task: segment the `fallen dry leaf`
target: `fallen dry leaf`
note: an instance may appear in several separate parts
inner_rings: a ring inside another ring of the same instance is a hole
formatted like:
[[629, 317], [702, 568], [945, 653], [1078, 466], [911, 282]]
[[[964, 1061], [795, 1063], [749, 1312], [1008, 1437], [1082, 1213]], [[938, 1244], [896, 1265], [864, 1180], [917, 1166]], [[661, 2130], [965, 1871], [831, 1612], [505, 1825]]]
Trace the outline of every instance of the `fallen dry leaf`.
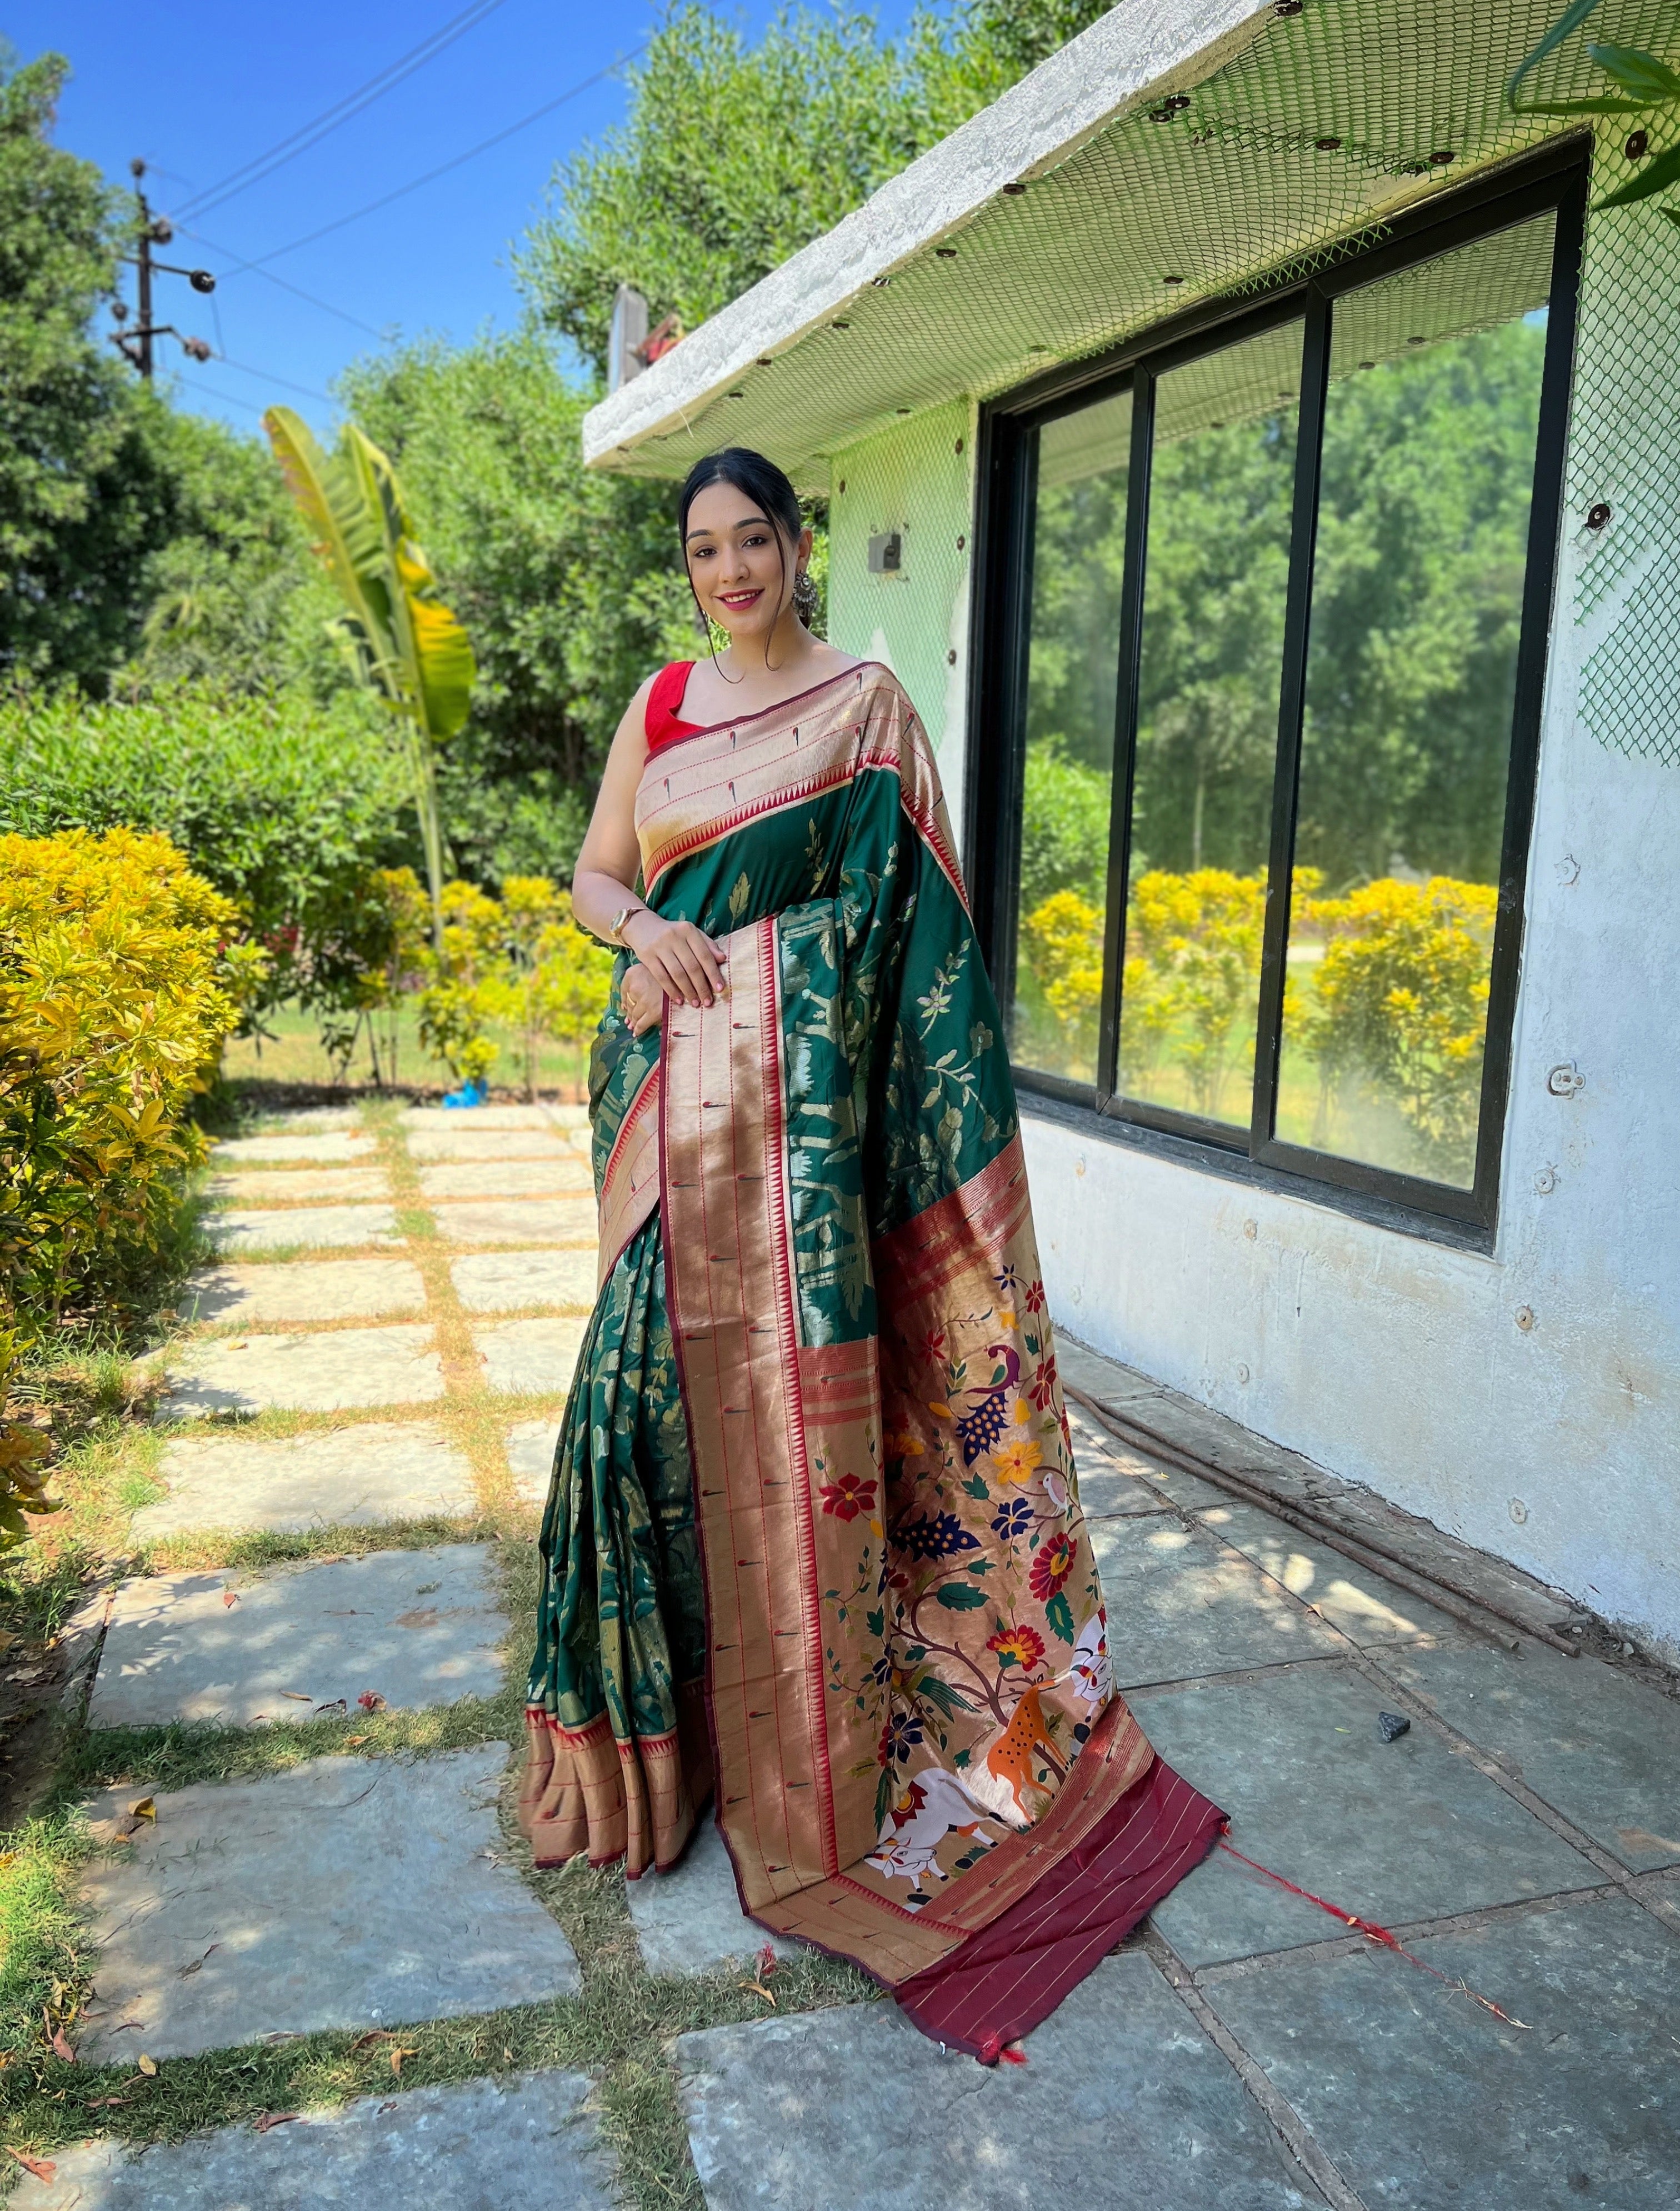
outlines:
[[759, 1980], [743, 1981], [737, 1984], [740, 1988], [756, 1993], [773, 2008], [778, 2008], [776, 1996]]
[[124, 2096], [112, 2095], [92, 2099], [85, 2107], [90, 2111], [125, 2105], [133, 2099]]
[[393, 2047], [390, 2052], [391, 2069], [394, 2075], [400, 2075], [403, 2060], [408, 2057], [419, 2054], [417, 2049], [399, 2047]]
[[56, 2178], [57, 2166], [52, 2160], [35, 2158], [5, 2144], [6, 2153], [33, 2177], [44, 2183], [51, 2183]]
[[73, 2064], [77, 2062], [76, 2051], [67, 2041], [60, 2026], [54, 2025], [51, 2028], [50, 2044], [54, 2055], [64, 2062]]
[[379, 2042], [397, 2040], [397, 2037], [389, 2030], [370, 2030], [361, 2036], [351, 2044], [351, 2054], [355, 2054]]
[[281, 1694], [290, 1700], [308, 1703], [313, 1703], [313, 1699], [305, 1693], [282, 1691]]
[[138, 2057], [136, 2062], [141, 2074], [149, 2078], [155, 2077], [159, 2070], [157, 2061], [147, 2054], [143, 2052]]
[[356, 1734], [347, 1736], [344, 1740], [347, 1747], [357, 1747], [368, 1742], [370, 1738], [367, 1734]]
[[387, 1709], [387, 1700], [381, 1693], [373, 1691], [365, 1691], [358, 1696], [357, 1702], [360, 1707], [371, 1713], [382, 1711]]
[[232, 1590], [224, 1590], [222, 1596], [223, 1608], [230, 1608], [240, 1601], [239, 1593]]
[[129, 1815], [131, 1819], [155, 1822], [156, 1814], [154, 1796], [147, 1796], [129, 1807]]
[[300, 2119], [300, 2114], [294, 2111], [278, 2113], [262, 2113], [254, 2123], [255, 2129], [258, 2134], [264, 2134], [272, 2129]]
[[316, 1705], [313, 1717], [333, 1713], [348, 1716], [347, 1701], [343, 1698]]

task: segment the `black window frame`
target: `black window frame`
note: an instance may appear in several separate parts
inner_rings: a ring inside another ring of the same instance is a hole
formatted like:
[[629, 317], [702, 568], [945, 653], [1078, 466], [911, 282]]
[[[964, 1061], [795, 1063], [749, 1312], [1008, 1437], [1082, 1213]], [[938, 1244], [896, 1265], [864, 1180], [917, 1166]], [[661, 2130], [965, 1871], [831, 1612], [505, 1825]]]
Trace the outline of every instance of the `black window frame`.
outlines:
[[[977, 453], [977, 536], [966, 767], [965, 841], [976, 928], [1008, 1021], [1015, 977], [1038, 429], [1130, 387], [1132, 406], [1102, 992], [1095, 1084], [1018, 1065], [1017, 1088], [1050, 1117], [1227, 1177], [1266, 1184], [1389, 1226], [1473, 1248], [1491, 1249], [1496, 1228], [1549, 638], [1555, 592], [1592, 141], [1574, 133], [1387, 224], [1381, 241], [1258, 294], [1214, 301], [1155, 325], [1104, 355], [1033, 380], [981, 408]], [[1459, 1189], [1279, 1139], [1274, 1130], [1324, 424], [1329, 385], [1331, 303], [1374, 281], [1550, 211], [1556, 223], [1519, 640], [1477, 1156], [1471, 1188]], [[1128, 876], [1154, 386], [1167, 369], [1295, 319], [1305, 328], [1252, 1118], [1247, 1130], [1117, 1093], [1119, 956]]]

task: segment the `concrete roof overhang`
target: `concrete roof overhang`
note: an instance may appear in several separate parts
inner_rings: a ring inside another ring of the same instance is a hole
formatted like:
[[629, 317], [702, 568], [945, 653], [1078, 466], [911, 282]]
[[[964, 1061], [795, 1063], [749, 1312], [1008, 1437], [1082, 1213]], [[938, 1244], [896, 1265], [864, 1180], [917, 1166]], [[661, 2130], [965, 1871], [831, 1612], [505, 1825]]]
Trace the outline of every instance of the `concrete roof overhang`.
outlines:
[[[1556, 0], [1124, 0], [1107, 15], [585, 416], [582, 443], [588, 464], [651, 477], [676, 477], [701, 454], [725, 444], [752, 444], [777, 459], [806, 491], [827, 490], [828, 457], [904, 415], [962, 397], [989, 397], [1119, 342], [1200, 300], [1254, 288], [1380, 226], [1389, 216], [1569, 125], [1509, 112], [1504, 85], [1556, 14]], [[1610, 0], [1596, 36], [1642, 45], [1659, 42], [1662, 0]], [[1536, 95], [1578, 98], [1595, 88], [1579, 40], [1548, 63]]]

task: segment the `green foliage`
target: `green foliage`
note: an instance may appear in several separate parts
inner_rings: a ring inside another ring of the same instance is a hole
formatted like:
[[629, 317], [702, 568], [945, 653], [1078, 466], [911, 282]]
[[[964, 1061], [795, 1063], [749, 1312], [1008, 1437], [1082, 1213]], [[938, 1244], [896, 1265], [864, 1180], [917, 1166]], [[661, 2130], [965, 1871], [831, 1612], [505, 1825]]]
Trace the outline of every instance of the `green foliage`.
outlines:
[[1030, 913], [1056, 893], [1072, 892], [1097, 907], [1104, 900], [1110, 824], [1111, 784], [1109, 776], [1067, 756], [1063, 741], [1054, 736], [1028, 745], [1024, 767], [1020, 899], [1021, 911]]
[[45, 1496], [45, 1475], [41, 1463], [50, 1448], [48, 1438], [29, 1424], [7, 1418], [8, 1388], [17, 1361], [18, 1336], [10, 1330], [0, 1330], [0, 1555], [28, 1540], [30, 1517], [62, 1509]]
[[115, 1293], [137, 1257], [157, 1248], [179, 1199], [181, 1174], [202, 1155], [190, 1112], [263, 969], [261, 952], [234, 941], [240, 915], [164, 837], [116, 829], [39, 839], [0, 834], [0, 1326], [34, 1337], [71, 1302]]
[[629, 116], [622, 126], [561, 166], [554, 212], [531, 229], [518, 268], [541, 316], [597, 369], [603, 368], [611, 300], [622, 281], [644, 291], [656, 320], [673, 312], [692, 328], [852, 210], [891, 176], [1106, 10], [1079, 0], [986, 0], [951, 19], [919, 15], [898, 47], [881, 39], [873, 16], [838, 7], [829, 15], [791, 7], [772, 21], [756, 46], [695, 0], [673, 7], [629, 79]]
[[93, 165], [55, 149], [47, 135], [68, 64], [51, 54], [6, 76], [0, 63], [0, 667], [61, 670], [91, 679], [128, 649], [143, 565], [167, 533], [168, 486], [150, 445], [161, 410], [144, 403], [117, 359], [87, 329], [95, 302], [112, 288], [120, 233], [118, 203]]
[[271, 454], [258, 442], [197, 415], [158, 410], [157, 451], [173, 484], [173, 536], [146, 560], [139, 579], [136, 603], [144, 609], [136, 649], [112, 678], [118, 693], [132, 697], [189, 682], [209, 682], [225, 691], [264, 694], [290, 687], [325, 700], [347, 688], [349, 673], [321, 650], [323, 627], [337, 609], [331, 586], [310, 559], [307, 536]]
[[[1525, 79], [1595, 12], [1601, 0], [1575, 0], [1519, 64], [1507, 87], [1507, 102], [1517, 113], [1602, 117], [1665, 114], [1671, 122], [1680, 122], [1680, 74], [1658, 56], [1645, 50], [1607, 43], [1585, 42], [1586, 55], [1616, 88], [1613, 92], [1564, 100], [1530, 100], [1518, 97]], [[1651, 152], [1648, 166], [1594, 204], [1598, 210], [1638, 203], [1680, 184], [1680, 141], [1662, 150]], [[1680, 206], [1670, 204], [1659, 210], [1671, 222], [1680, 225]]]
[[525, 1094], [536, 1097], [538, 1046], [544, 1037], [580, 1047], [601, 1020], [610, 986], [615, 956], [574, 924], [569, 895], [544, 878], [509, 877], [499, 902], [472, 884], [458, 881], [444, 887], [442, 942], [433, 945], [418, 932], [419, 889], [410, 870], [397, 870], [385, 879], [397, 942], [398, 988], [419, 987], [420, 1035], [461, 1082], [484, 1079], [500, 1050], [488, 1031], [499, 1024], [512, 1027], [519, 1039]]
[[458, 867], [493, 887], [506, 875], [567, 875], [587, 819], [581, 791], [598, 771], [628, 698], [654, 665], [693, 648], [693, 613], [676, 556], [669, 488], [585, 471], [579, 450], [580, 420], [593, 396], [564, 381], [543, 339], [531, 332], [486, 337], [461, 350], [428, 341], [361, 362], [347, 373], [342, 390], [357, 421], [398, 465], [446, 593], [472, 633], [480, 670], [470, 722], [440, 762], [442, 802]]
[[196, 686], [134, 701], [93, 705], [70, 691], [0, 699], [0, 829], [37, 837], [74, 827], [98, 830], [122, 823], [166, 833], [218, 893], [235, 901], [270, 962], [255, 1009], [294, 998], [322, 1009], [359, 1004], [367, 969], [384, 960], [388, 924], [373, 871], [405, 849], [401, 818], [408, 788], [385, 735], [349, 711], [330, 713], [298, 697], [225, 699]]
[[1496, 888], [1437, 877], [1423, 884], [1380, 880], [1340, 900], [1303, 900], [1305, 930], [1326, 940], [1312, 984], [1285, 1013], [1289, 1032], [1316, 1060], [1329, 1093], [1356, 1073], [1395, 1102], [1410, 1126], [1422, 1168], [1453, 1182], [1467, 1183], [1473, 1171], [1482, 1086]]

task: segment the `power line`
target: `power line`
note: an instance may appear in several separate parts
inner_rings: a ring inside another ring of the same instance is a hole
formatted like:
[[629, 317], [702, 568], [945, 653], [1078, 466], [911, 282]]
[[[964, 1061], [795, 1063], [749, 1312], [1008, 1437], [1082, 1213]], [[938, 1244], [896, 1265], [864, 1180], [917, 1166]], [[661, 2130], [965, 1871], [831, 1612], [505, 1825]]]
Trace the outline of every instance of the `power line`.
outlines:
[[451, 172], [525, 129], [609, 77], [646, 50], [646, 41], [539, 107], [456, 156], [367, 204], [281, 247], [235, 265], [225, 273], [227, 278], [252, 270], [264, 273], [267, 263], [299, 250], [380, 209]]
[[[260, 268], [252, 271], [276, 287], [383, 343], [386, 334], [340, 307], [310, 293], [268, 270]], [[214, 253], [226, 254], [229, 259], [238, 259], [233, 250], [209, 239], [201, 232], [183, 222], [179, 227], [182, 235], [191, 238]]]
[[236, 360], [219, 350], [214, 357], [224, 365], [233, 367], [238, 372], [260, 378], [282, 388], [331, 405], [336, 403], [329, 394], [291, 381], [268, 370]]
[[470, 5], [383, 70], [271, 147], [184, 203], [184, 212], [202, 214], [240, 194], [302, 154], [401, 83], [494, 11], [503, 0], [470, 0]]

